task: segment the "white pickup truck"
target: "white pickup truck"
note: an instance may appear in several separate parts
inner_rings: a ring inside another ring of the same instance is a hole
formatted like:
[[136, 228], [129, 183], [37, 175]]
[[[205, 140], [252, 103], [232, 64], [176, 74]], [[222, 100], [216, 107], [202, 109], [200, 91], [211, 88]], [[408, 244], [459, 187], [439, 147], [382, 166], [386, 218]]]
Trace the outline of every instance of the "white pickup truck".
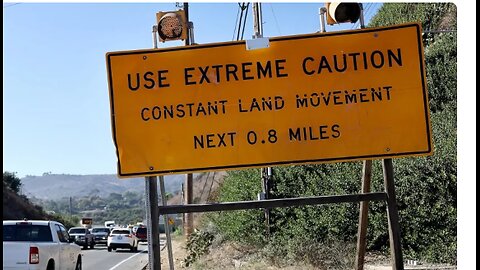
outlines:
[[33, 220], [3, 220], [3, 270], [13, 269], [46, 270], [64, 269], [81, 270], [82, 266], [82, 261], [81, 248], [77, 245], [70, 242], [68, 233], [64, 226], [60, 223], [55, 221]]

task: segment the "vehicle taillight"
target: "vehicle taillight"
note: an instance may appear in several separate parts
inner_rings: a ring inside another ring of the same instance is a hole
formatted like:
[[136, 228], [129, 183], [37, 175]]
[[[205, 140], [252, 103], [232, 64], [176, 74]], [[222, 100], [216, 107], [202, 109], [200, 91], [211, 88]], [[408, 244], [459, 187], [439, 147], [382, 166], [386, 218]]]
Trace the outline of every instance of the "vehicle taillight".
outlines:
[[131, 238], [132, 238], [132, 235], [125, 235], [126, 237]]
[[30, 254], [29, 256], [30, 260], [30, 264], [38, 264], [39, 262], [39, 251], [38, 247], [30, 247]]

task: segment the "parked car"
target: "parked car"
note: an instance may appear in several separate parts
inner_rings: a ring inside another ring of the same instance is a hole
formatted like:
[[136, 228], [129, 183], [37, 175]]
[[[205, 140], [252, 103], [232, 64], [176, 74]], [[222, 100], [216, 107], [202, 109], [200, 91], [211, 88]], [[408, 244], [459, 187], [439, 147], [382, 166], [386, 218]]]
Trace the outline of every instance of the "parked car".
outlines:
[[49, 269], [82, 270], [82, 257], [80, 247], [70, 242], [68, 233], [64, 225], [56, 221], [36, 220], [3, 220], [3, 269]]
[[94, 235], [95, 244], [103, 244], [107, 245], [108, 236], [110, 233], [110, 228], [104, 227], [95, 227], [91, 229], [92, 234]]
[[137, 238], [133, 233], [131, 229], [127, 228], [117, 228], [112, 230], [109, 236], [108, 235], [107, 248], [108, 252], [112, 252], [110, 251], [115, 250], [118, 248], [126, 248], [131, 250], [132, 251], [137, 251], [138, 249], [138, 242], [139, 242]]
[[144, 226], [139, 226], [136, 230], [135, 235], [138, 239], [139, 242], [147, 242], [147, 228]]
[[94, 235], [87, 228], [83, 227], [72, 227], [68, 232], [70, 236], [70, 239], [78, 245], [83, 246], [86, 250], [89, 246], [92, 250], [93, 249], [95, 245]]

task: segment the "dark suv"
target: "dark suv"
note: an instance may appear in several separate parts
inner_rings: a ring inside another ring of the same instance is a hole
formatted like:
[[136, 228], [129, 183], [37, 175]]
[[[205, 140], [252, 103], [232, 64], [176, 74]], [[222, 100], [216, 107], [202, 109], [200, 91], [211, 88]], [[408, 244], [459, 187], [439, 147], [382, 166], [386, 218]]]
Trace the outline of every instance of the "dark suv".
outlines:
[[105, 227], [93, 227], [91, 231], [94, 236], [95, 242], [97, 244], [103, 244], [107, 245], [107, 243], [108, 237], [110, 233], [110, 229]]
[[147, 242], [147, 228], [145, 227], [138, 227], [135, 233], [136, 237], [138, 238], [139, 242]]
[[87, 228], [83, 227], [74, 227], [69, 229], [68, 233], [70, 237], [70, 240], [76, 243], [77, 245], [82, 246], [86, 249], [89, 247], [93, 249], [95, 245], [94, 235]]

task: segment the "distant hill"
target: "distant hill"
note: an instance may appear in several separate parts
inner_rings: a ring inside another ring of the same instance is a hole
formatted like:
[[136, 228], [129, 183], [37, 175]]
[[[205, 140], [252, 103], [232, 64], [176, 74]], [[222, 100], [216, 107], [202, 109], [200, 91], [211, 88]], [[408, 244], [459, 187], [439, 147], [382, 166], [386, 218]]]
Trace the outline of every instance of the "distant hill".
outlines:
[[[41, 176], [28, 176], [21, 178], [22, 188], [21, 193], [28, 197], [33, 197], [41, 199], [45, 199], [56, 200], [65, 197], [77, 197], [95, 195], [102, 197], [106, 197], [111, 193], [117, 193], [122, 194], [127, 191], [144, 193], [145, 189], [145, 177], [121, 179], [114, 174], [94, 175], [80, 175], [58, 174], [50, 174], [46, 173]], [[185, 178], [184, 174], [179, 175], [173, 175], [165, 176], [164, 180], [166, 192], [174, 194], [181, 190], [181, 186]]]
[[51, 219], [51, 217], [45, 213], [44, 213], [42, 209], [36, 206], [25, 200], [4, 185], [3, 188], [3, 220], [17, 220], [25, 218], [32, 219], [40, 219], [42, 220], [47, 219]]

